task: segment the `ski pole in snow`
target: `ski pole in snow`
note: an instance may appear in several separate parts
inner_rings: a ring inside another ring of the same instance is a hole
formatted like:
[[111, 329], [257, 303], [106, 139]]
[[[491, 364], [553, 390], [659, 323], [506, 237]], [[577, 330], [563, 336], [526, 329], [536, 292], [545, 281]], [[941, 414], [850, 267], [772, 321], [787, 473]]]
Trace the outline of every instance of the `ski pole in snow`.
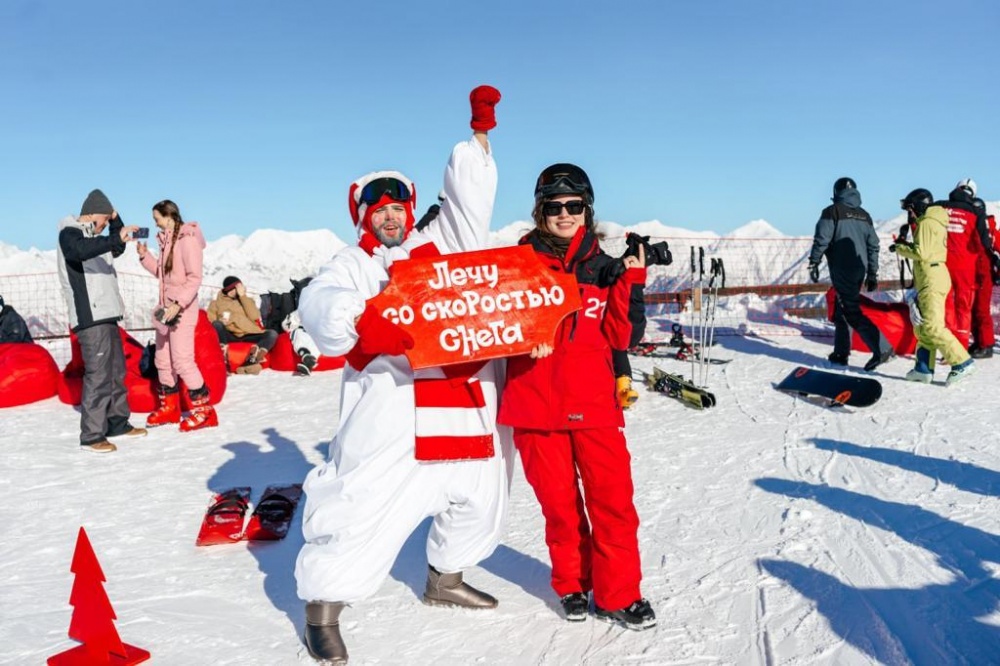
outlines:
[[[705, 327], [708, 302], [705, 300], [704, 285], [705, 267], [704, 263], [705, 257], [704, 246], [698, 247], [698, 268], [699, 272], [698, 279], [699, 304], [698, 329], [698, 342], [700, 350], [698, 356], [704, 351], [705, 345]], [[699, 374], [699, 386], [704, 386], [704, 370], [702, 368]], [[693, 377], [691, 381], [695, 381]]]
[[708, 329], [707, 346], [702, 348], [701, 353], [706, 375], [711, 361], [711, 357], [714, 340], [715, 319], [719, 289], [725, 287], [725, 271], [722, 257], [711, 259], [711, 274], [709, 284]]
[[[697, 269], [696, 260], [696, 248], [692, 244], [691, 249], [691, 258], [690, 262], [691, 274], [691, 303], [692, 339], [694, 339], [693, 331], [697, 322], [696, 317], [696, 313], [700, 308], [700, 296], [697, 289], [696, 280]], [[695, 361], [693, 353], [691, 356], [691, 382], [695, 383]]]

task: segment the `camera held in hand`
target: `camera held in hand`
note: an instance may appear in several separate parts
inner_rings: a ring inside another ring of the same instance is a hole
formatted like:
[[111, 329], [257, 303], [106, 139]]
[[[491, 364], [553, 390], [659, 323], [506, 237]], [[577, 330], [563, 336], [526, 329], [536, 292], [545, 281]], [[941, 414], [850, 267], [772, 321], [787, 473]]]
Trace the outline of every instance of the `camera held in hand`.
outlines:
[[666, 241], [662, 241], [655, 243], [649, 243], [649, 236], [641, 236], [630, 232], [626, 237], [628, 248], [622, 257], [633, 256], [637, 256], [639, 246], [644, 247], [645, 257], [645, 262], [647, 266], [658, 265], [666, 266], [672, 264], [672, 254]]
[[149, 237], [150, 229], [147, 227], [140, 227], [132, 234], [133, 239], [146, 239]]

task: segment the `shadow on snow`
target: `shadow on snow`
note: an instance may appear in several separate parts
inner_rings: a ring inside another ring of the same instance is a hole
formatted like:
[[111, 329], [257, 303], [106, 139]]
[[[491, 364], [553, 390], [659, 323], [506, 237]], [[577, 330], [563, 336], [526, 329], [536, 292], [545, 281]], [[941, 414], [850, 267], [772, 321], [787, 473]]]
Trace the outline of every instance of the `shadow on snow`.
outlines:
[[[767, 492], [813, 501], [859, 521], [894, 533], [901, 538], [934, 554], [939, 565], [950, 572], [955, 581], [948, 584], [932, 584], [917, 589], [887, 588], [855, 588], [830, 575], [793, 562], [768, 559], [759, 561], [765, 570], [790, 584], [802, 595], [813, 600], [838, 635], [863, 652], [884, 663], [997, 663], [1000, 652], [1000, 629], [978, 619], [997, 611], [1000, 598], [1000, 583], [983, 563], [1000, 563], [1000, 538], [976, 528], [965, 526], [919, 507], [883, 500], [837, 488], [766, 477], [754, 483]], [[857, 453], [841, 442], [835, 444]], [[885, 455], [884, 463], [893, 458]]]

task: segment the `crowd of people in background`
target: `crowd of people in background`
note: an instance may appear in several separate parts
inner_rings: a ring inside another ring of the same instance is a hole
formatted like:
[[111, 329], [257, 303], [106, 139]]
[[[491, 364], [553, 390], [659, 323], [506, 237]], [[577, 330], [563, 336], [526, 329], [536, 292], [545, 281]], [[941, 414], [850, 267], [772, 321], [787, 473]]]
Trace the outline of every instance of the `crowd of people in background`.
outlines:
[[[338, 425], [326, 460], [306, 477], [305, 541], [294, 568], [298, 595], [305, 603], [307, 652], [326, 663], [346, 663], [349, 655], [339, 628], [342, 612], [377, 592], [407, 538], [425, 518], [433, 519], [426, 546], [428, 570], [423, 600], [427, 605], [480, 609], [496, 608], [499, 600], [465, 581], [464, 573], [493, 552], [502, 536], [515, 449], [544, 516], [552, 586], [566, 621], [580, 622], [592, 617], [638, 631], [656, 625], [655, 609], [642, 595], [637, 513], [623, 413], [637, 398], [626, 351], [642, 338], [646, 324], [643, 292], [647, 265], [670, 262], [669, 252], [635, 236], [623, 256], [609, 256], [600, 247], [594, 211], [595, 190], [584, 169], [562, 162], [542, 170], [534, 187], [533, 228], [521, 239], [549, 270], [575, 276], [583, 300], [602, 304], [570, 315], [560, 323], [553, 342], [536, 344], [529, 355], [413, 371], [404, 353], [415, 345], [411, 335], [366, 303], [387, 285], [394, 262], [486, 248], [498, 177], [489, 139], [501, 93], [484, 85], [470, 93], [473, 137], [454, 146], [437, 201], [417, 222], [414, 185], [399, 171], [377, 171], [358, 178], [349, 187], [349, 208], [359, 242], [342, 250], [313, 278], [294, 281], [291, 293], [265, 303], [265, 316], [238, 276], [228, 276], [205, 311], [226, 359], [234, 342], [252, 344], [235, 373], [257, 375], [282, 331], [288, 333], [301, 376], [311, 374], [321, 354], [346, 357]], [[219, 425], [207, 385], [194, 356], [206, 242], [198, 222], [185, 222], [176, 203], [166, 199], [152, 206], [158, 252], [147, 246], [148, 230], [127, 226], [102, 190], [91, 191], [79, 211], [59, 221], [58, 273], [84, 364], [79, 440], [82, 450], [112, 453], [117, 438], [145, 436], [148, 428], [175, 424], [182, 433]], [[993, 352], [992, 286], [1000, 275], [1000, 230], [978, 195], [975, 181], [965, 178], [941, 201], [924, 188], [914, 189], [899, 201], [908, 219], [888, 249], [912, 264], [913, 284], [906, 297], [917, 344], [909, 381], [931, 383], [939, 355], [950, 368], [945, 385], [963, 381]], [[880, 241], [853, 178], [834, 181], [832, 203], [820, 213], [808, 259], [809, 279], [818, 283], [824, 257], [833, 287], [834, 345], [827, 362], [838, 368], [849, 365], [852, 330], [872, 352], [863, 369], [872, 372], [897, 356], [892, 342], [864, 312], [862, 290], [879, 290]], [[150, 317], [155, 333], [156, 407], [142, 427], [133, 426], [124, 384], [125, 362], [119, 328], [124, 309], [113, 261], [131, 244], [159, 287]], [[0, 297], [0, 342], [32, 342], [25, 320]], [[184, 388], [191, 401], [185, 417], [180, 398]]]
[[[974, 359], [992, 358], [995, 341], [990, 307], [993, 285], [1000, 277], [1000, 231], [993, 216], [987, 216], [985, 202], [976, 196], [977, 185], [970, 177], [960, 180], [945, 200], [937, 201], [926, 187], [914, 189], [899, 201], [908, 217], [889, 250], [912, 264], [913, 286], [905, 296], [917, 342], [914, 367], [906, 375], [906, 380], [931, 384], [939, 353], [950, 367], [945, 383], [948, 387], [971, 375], [976, 368]], [[825, 257], [835, 293], [834, 319], [835, 327], [834, 349], [827, 359], [833, 366], [848, 366], [851, 345], [851, 330], [855, 330], [873, 354], [863, 368], [869, 372], [896, 356], [893, 346], [861, 309], [860, 294], [862, 286], [869, 291], [878, 290], [879, 241], [869, 214], [861, 207], [861, 197], [854, 179], [842, 176], [833, 185], [833, 205], [824, 209], [817, 224], [809, 259], [810, 280], [818, 283], [821, 258]]]

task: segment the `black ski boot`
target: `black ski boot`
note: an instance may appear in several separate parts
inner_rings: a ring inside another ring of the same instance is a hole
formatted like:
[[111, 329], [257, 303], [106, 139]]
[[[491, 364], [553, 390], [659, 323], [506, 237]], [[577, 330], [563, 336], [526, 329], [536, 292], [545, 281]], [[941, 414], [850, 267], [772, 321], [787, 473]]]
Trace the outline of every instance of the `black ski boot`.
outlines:
[[969, 352], [970, 356], [975, 359], [983, 359], [992, 358], [994, 351], [992, 347], [980, 347], [973, 345], [975, 346], [970, 347]]
[[832, 365], [839, 366], [848, 366], [848, 354], [842, 354], [834, 352], [828, 355], [828, 360]]
[[574, 622], [579, 622], [583, 621], [587, 618], [589, 611], [589, 599], [587, 593], [581, 592], [575, 592], [562, 597], [560, 601], [567, 621]]
[[643, 598], [634, 602], [624, 609], [613, 611], [604, 610], [595, 604], [594, 612], [596, 618], [611, 623], [620, 625], [632, 630], [640, 631], [653, 627], [656, 623], [655, 614], [647, 600]]
[[307, 602], [306, 607], [306, 621], [304, 641], [310, 656], [319, 661], [332, 666], [341, 666], [348, 663], [348, 653], [339, 630], [339, 616], [346, 604], [342, 602]]
[[864, 366], [864, 371], [872, 371], [879, 366], [887, 362], [896, 356], [895, 352], [892, 348], [883, 353], [875, 353], [869, 361]]
[[444, 574], [429, 566], [428, 576], [423, 601], [427, 605], [458, 607], [474, 609], [480, 609], [495, 608], [498, 604], [497, 599], [463, 582], [463, 572]]

